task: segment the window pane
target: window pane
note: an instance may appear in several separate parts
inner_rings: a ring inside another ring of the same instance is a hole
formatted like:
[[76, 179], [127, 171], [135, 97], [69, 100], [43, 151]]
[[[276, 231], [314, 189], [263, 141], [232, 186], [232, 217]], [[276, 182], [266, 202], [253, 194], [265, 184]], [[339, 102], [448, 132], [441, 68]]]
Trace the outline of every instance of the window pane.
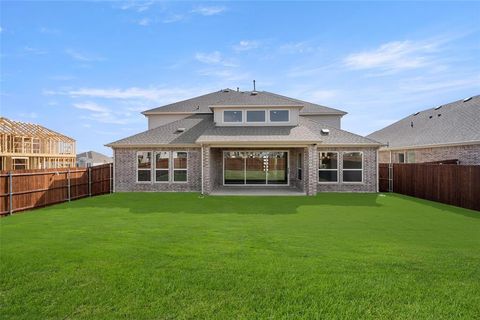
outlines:
[[319, 182], [337, 182], [337, 172], [339, 171], [326, 171], [320, 170], [319, 173]]
[[225, 152], [224, 157], [225, 157], [224, 162], [224, 180], [225, 184], [245, 184], [245, 164], [244, 153], [238, 152]]
[[405, 161], [405, 157], [404, 153], [399, 153], [401, 154], [398, 154], [399, 163], [404, 163]]
[[334, 152], [321, 152], [320, 154], [319, 165], [319, 169], [337, 169], [338, 167], [338, 153]]
[[361, 182], [362, 180], [362, 171], [360, 170], [351, 170], [345, 171], [344, 169], [343, 174], [343, 181], [346, 182]]
[[149, 170], [138, 170], [137, 173], [138, 177], [138, 181], [151, 181], [151, 171]]
[[187, 152], [175, 152], [173, 153], [174, 163], [174, 169], [187, 169]]
[[155, 153], [156, 159], [156, 168], [159, 169], [168, 169], [169, 167], [169, 152], [165, 151], [161, 151], [163, 152], [157, 152]]
[[358, 152], [353, 152], [349, 153], [344, 153], [343, 156], [343, 168], [346, 169], [362, 169], [362, 153]]
[[261, 111], [247, 111], [247, 122], [265, 122], [265, 111], [263, 110]]
[[147, 152], [146, 151], [142, 152], [138, 152], [137, 155], [137, 162], [138, 168], [151, 168], [151, 152]]
[[179, 182], [186, 182], [187, 180], [187, 170], [175, 170], [174, 173], [174, 181]]
[[163, 181], [169, 181], [169, 170], [156, 170], [156, 181], [160, 182]]
[[288, 122], [289, 120], [289, 114], [288, 110], [271, 110], [270, 113], [270, 121], [273, 122]]
[[407, 153], [407, 162], [410, 163], [415, 163], [415, 153], [414, 151], [410, 151], [408, 152]]
[[224, 122], [242, 122], [242, 111], [224, 111]]

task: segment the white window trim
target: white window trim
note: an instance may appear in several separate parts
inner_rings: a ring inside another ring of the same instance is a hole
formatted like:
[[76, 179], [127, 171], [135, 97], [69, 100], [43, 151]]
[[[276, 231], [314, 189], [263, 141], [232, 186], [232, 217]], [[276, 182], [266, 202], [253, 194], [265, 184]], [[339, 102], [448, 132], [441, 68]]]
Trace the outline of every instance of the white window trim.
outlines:
[[[141, 184], [152, 184], [152, 183], [154, 180], [152, 174], [152, 169], [153, 165], [151, 162], [151, 167], [148, 169], [143, 168], [139, 169], [138, 166], [138, 157], [139, 153], [148, 152], [150, 152], [152, 155], [151, 161], [153, 162], [154, 159], [153, 158], [154, 152], [150, 150], [139, 150], [136, 152], [135, 165], [136, 183]], [[139, 181], [138, 178], [138, 171], [141, 171], [150, 171], [150, 181]]]
[[[245, 110], [245, 123], [267, 123], [267, 114], [266, 109], [254, 110], [256, 109], [252, 109], [248, 110]], [[257, 112], [262, 111], [264, 112], [264, 116], [265, 120], [263, 121], [248, 121], [248, 112], [250, 111]]]
[[[339, 152], [337, 151], [319, 151], [318, 154], [319, 158], [318, 159], [318, 175], [317, 173], [318, 184], [338, 184], [339, 182], [339, 172], [340, 174], [339, 165], [340, 164], [339, 157]], [[337, 156], [337, 168], [335, 169], [321, 169], [319, 168], [321, 159], [321, 153], [335, 153]], [[336, 181], [320, 181], [319, 175], [320, 171], [337, 171], [337, 177]]]
[[[175, 151], [171, 151], [171, 160], [172, 172], [170, 180], [172, 184], [173, 183], [185, 184], [189, 182], [188, 166], [189, 158], [189, 153], [188, 151], [180, 150], [173, 150]], [[186, 168], [179, 169], [175, 169], [174, 161], [174, 157], [173, 155], [175, 152], [180, 153], [186, 153], [187, 157], [186, 160], [187, 158], [186, 164], [187, 164]], [[175, 171], [186, 171], [186, 181], [175, 181], [174, 178]]]
[[[154, 152], [154, 156], [153, 158], [154, 162], [153, 171], [154, 169], [153, 182], [156, 183], [162, 184], [166, 184], [170, 183], [171, 177], [171, 165], [172, 151], [166, 150], [158, 150]], [[161, 168], [159, 170], [156, 166], [156, 153], [167, 152], [168, 154], [168, 167], [167, 169]], [[156, 174], [157, 170], [169, 171], [168, 172], [168, 180], [166, 181], [157, 181], [156, 178]]]
[[[290, 113], [290, 109], [269, 109], [268, 116], [268, 122], [271, 123], [290, 123], [290, 118], [291, 114]], [[272, 121], [270, 116], [272, 111], [287, 111], [288, 115], [288, 120], [286, 121]]]
[[[234, 124], [240, 124], [245, 123], [245, 118], [244, 111], [246, 110], [238, 109], [230, 109], [226, 110], [223, 110], [222, 113], [222, 119], [223, 123]], [[241, 121], [225, 121], [225, 112], [228, 112], [226, 111], [233, 112], [240, 112], [242, 117]]]
[[[342, 183], [345, 184], [364, 184], [364, 152], [362, 151], [345, 151], [343, 152], [342, 153]], [[344, 154], [346, 154], [347, 153], [360, 153], [362, 158], [361, 162], [362, 166], [362, 168], [360, 169], [344, 169], [343, 164], [344, 158]], [[344, 181], [344, 178], [343, 171], [361, 171], [361, 181]]]

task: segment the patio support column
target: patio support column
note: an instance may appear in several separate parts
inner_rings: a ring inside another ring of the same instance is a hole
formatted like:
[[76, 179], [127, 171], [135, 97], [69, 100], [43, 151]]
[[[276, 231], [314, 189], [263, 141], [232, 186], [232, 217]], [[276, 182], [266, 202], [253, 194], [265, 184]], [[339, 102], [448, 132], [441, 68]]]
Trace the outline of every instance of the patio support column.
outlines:
[[317, 180], [318, 172], [318, 157], [317, 144], [307, 146], [305, 149], [305, 174], [305, 191], [307, 195], [312, 196], [317, 195], [317, 188], [318, 184]]
[[211, 160], [210, 155], [211, 157], [211, 150], [210, 146], [206, 145], [203, 145], [202, 148], [202, 182], [201, 180], [203, 194], [210, 194], [212, 190], [211, 173], [210, 164]]

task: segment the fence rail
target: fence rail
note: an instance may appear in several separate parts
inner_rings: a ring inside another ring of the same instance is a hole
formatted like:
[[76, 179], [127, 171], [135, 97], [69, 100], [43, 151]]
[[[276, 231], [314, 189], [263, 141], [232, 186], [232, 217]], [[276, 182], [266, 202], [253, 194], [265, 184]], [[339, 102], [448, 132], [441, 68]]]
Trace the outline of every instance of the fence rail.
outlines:
[[111, 193], [113, 188], [112, 171], [112, 164], [106, 164], [88, 168], [70, 168], [30, 170], [0, 171], [0, 215], [5, 215], [24, 210], [40, 207], [90, 196]]
[[476, 165], [431, 164], [389, 164], [383, 163], [379, 165], [379, 186], [381, 192], [394, 192], [411, 196], [471, 209], [480, 211], [480, 166]]

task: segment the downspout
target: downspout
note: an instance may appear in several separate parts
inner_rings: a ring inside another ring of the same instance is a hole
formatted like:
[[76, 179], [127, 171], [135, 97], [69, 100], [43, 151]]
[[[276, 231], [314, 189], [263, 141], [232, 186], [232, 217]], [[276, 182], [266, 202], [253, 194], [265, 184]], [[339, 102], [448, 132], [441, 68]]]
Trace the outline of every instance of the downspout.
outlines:
[[204, 147], [202, 143], [201, 145], [201, 195], [204, 195], [204, 168], [203, 164], [204, 160]]
[[112, 177], [112, 181], [113, 185], [112, 188], [112, 192], [115, 193], [115, 170], [116, 166], [115, 162], [116, 160], [115, 156], [116, 152], [116, 149], [112, 149], [113, 151], [113, 157], [112, 155], [113, 161]]
[[379, 151], [377, 148], [376, 153], [376, 191], [378, 194], [379, 190]]

